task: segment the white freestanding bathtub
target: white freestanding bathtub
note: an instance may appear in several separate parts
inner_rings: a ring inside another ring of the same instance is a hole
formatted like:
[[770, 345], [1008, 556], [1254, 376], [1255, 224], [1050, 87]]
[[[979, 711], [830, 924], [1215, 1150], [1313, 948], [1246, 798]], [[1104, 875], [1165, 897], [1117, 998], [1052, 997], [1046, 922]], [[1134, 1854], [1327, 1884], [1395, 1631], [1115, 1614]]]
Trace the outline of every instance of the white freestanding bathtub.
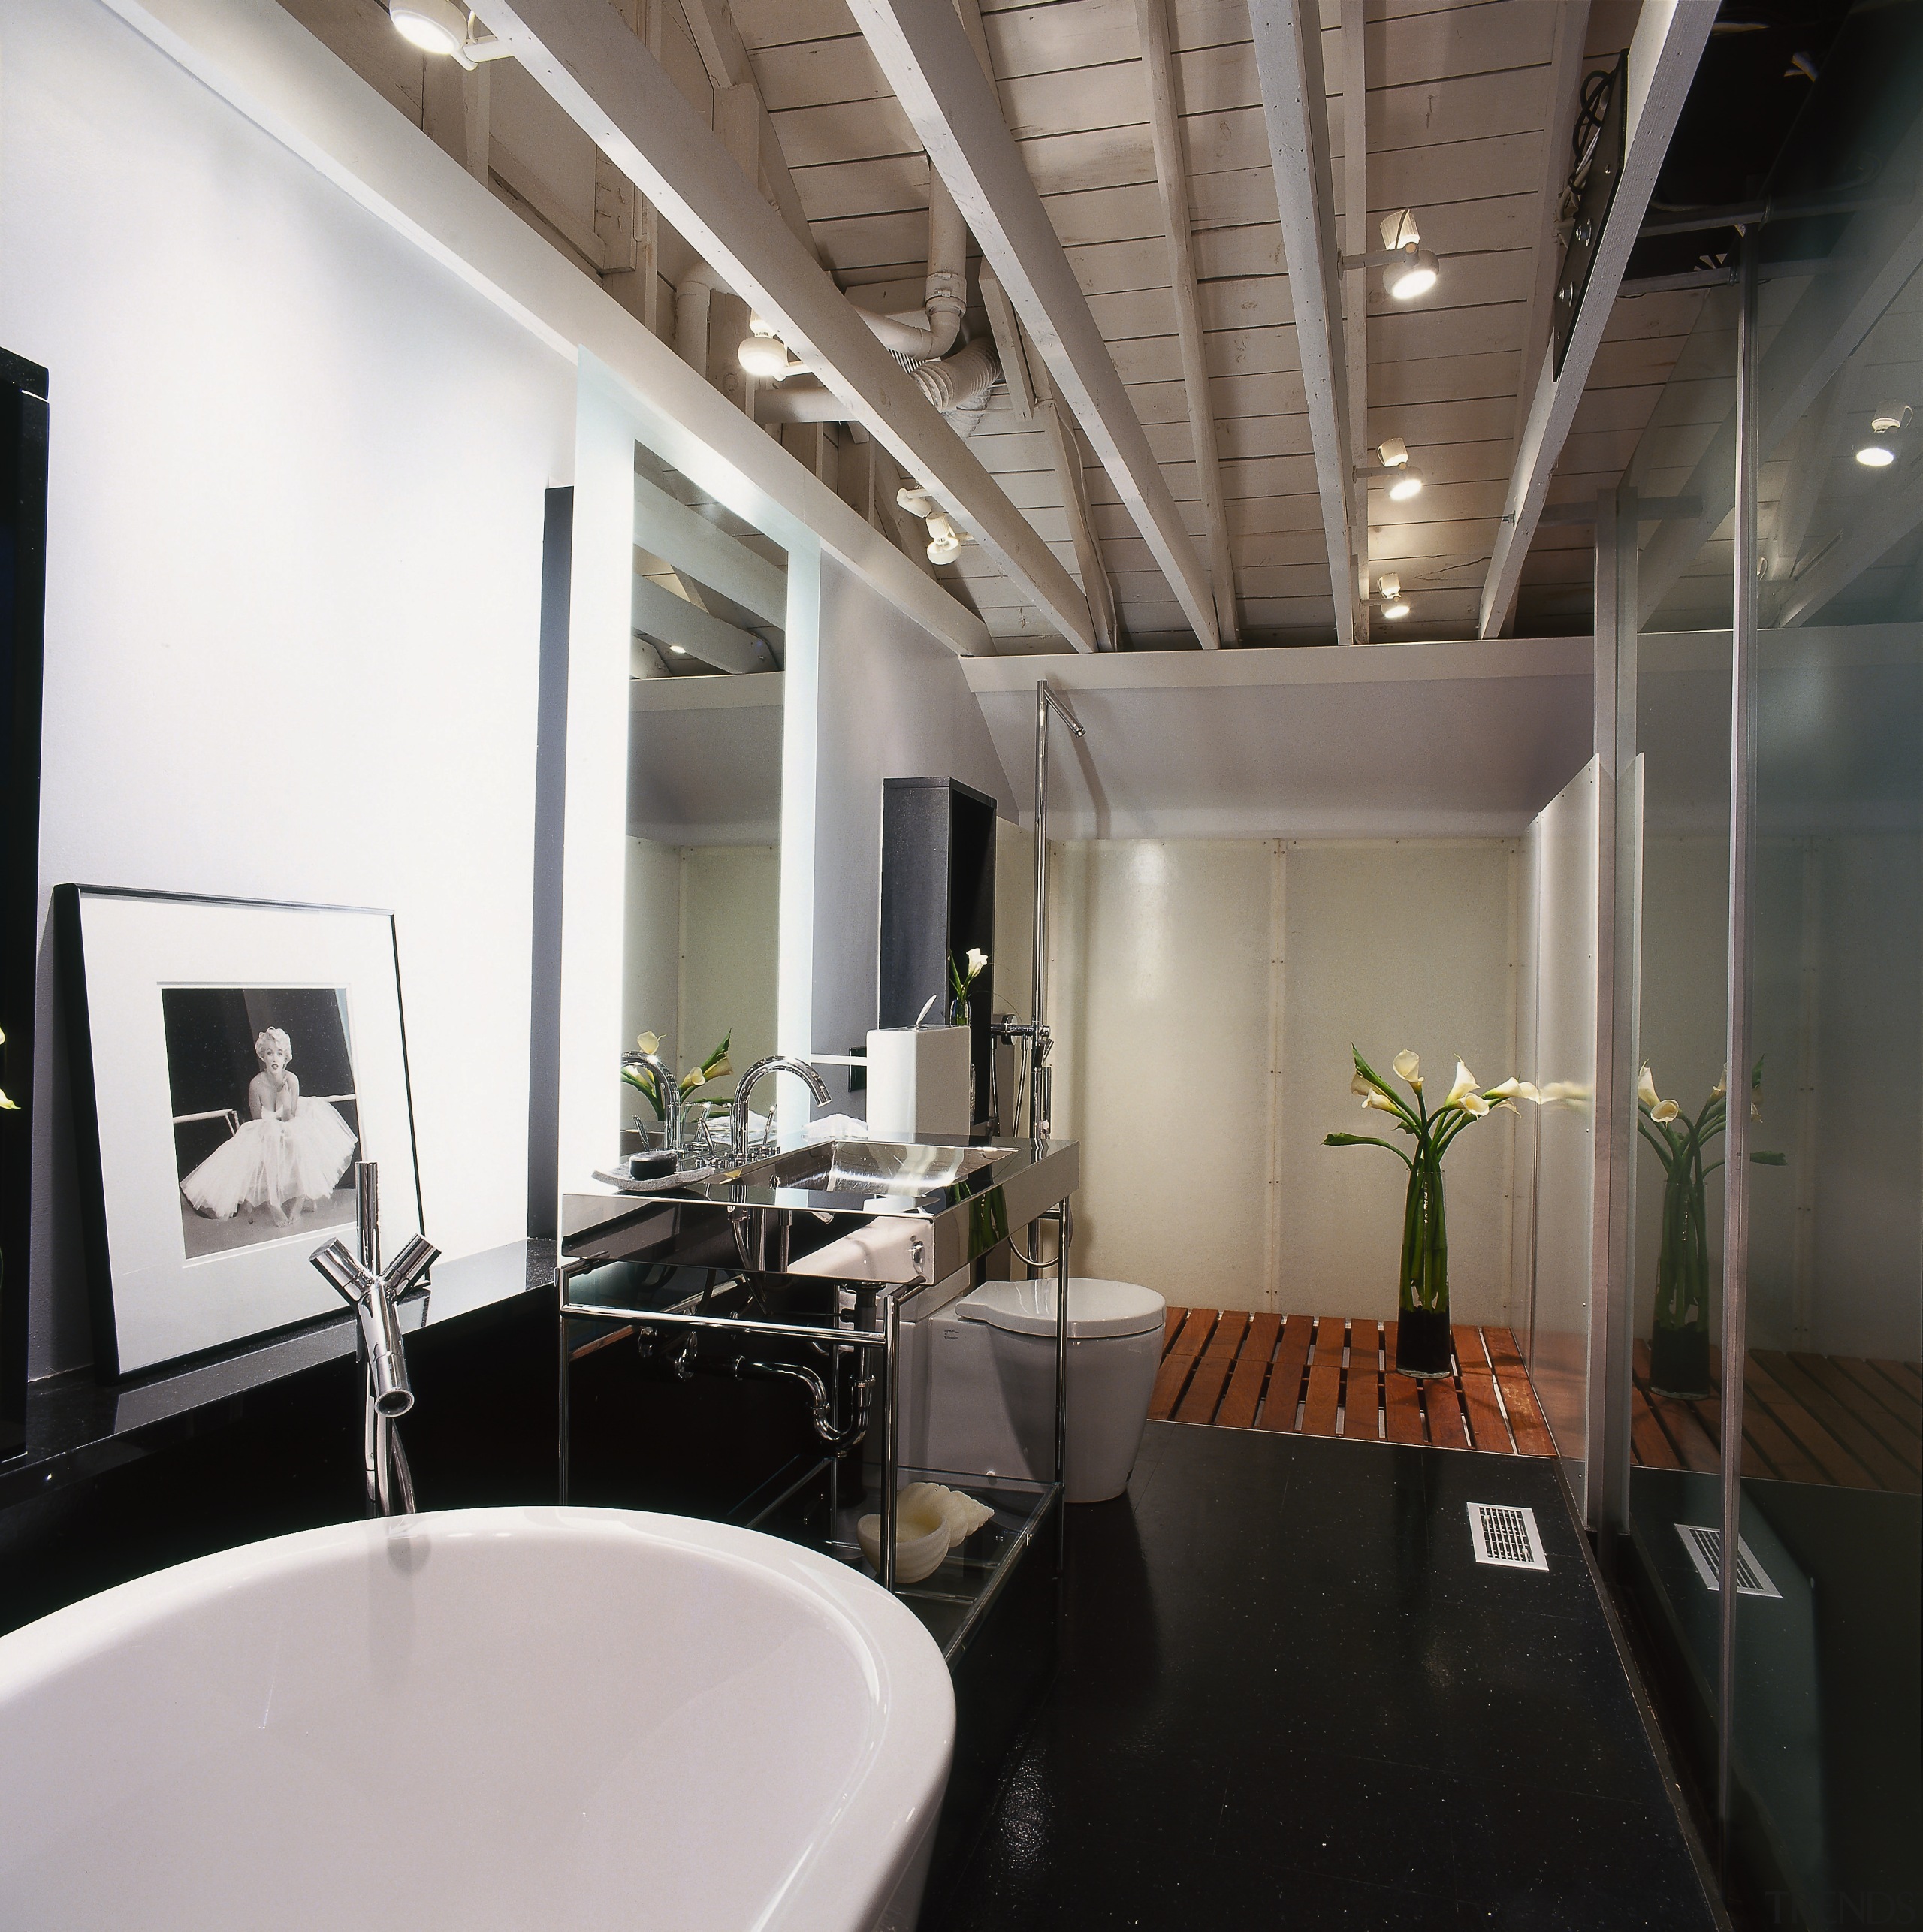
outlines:
[[916, 1919], [953, 1740], [952, 1687], [937, 1648], [911, 1613], [853, 1569], [777, 1538], [694, 1520], [599, 1510], [528, 1508], [442, 1513], [308, 1531], [200, 1559], [110, 1590], [0, 1638], [0, 1926], [41, 1931], [343, 1932], [373, 1926], [468, 1931], [908, 1932]]

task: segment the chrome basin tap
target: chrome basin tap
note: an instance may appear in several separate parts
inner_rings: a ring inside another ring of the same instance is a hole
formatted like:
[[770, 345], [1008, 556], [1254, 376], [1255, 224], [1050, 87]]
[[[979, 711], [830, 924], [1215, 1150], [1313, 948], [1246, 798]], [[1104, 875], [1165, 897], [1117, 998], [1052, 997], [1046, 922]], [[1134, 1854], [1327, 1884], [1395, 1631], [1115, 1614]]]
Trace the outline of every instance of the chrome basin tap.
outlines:
[[679, 1153], [681, 1145], [681, 1093], [675, 1076], [657, 1055], [635, 1050], [623, 1055], [623, 1065], [653, 1072], [656, 1081], [657, 1094], [663, 1097], [663, 1116], [665, 1147]]
[[762, 1077], [777, 1073], [792, 1073], [805, 1082], [818, 1105], [827, 1105], [832, 1098], [824, 1082], [814, 1067], [805, 1061], [786, 1056], [776, 1055], [766, 1058], [751, 1066], [740, 1079], [732, 1108], [730, 1164], [738, 1167], [747, 1158], [750, 1093]]
[[358, 1323], [361, 1351], [366, 1361], [364, 1407], [364, 1470], [370, 1514], [412, 1514], [415, 1506], [411, 1476], [397, 1423], [414, 1405], [396, 1306], [401, 1297], [418, 1284], [440, 1252], [422, 1236], [414, 1236], [385, 1272], [379, 1266], [376, 1164], [359, 1161], [355, 1167], [360, 1257], [358, 1260], [338, 1239], [314, 1251], [310, 1263], [354, 1310]]

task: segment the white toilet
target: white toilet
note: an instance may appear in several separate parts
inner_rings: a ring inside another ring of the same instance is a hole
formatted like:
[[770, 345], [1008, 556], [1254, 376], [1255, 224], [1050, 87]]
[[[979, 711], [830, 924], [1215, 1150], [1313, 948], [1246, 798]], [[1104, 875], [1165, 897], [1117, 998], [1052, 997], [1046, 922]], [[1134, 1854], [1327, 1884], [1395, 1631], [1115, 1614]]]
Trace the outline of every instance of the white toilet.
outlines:
[[[920, 1323], [909, 1353], [904, 1393], [904, 1451], [908, 1460], [928, 1469], [1046, 1481], [1053, 1473], [1055, 1283], [1049, 1280], [988, 1282]], [[1141, 1441], [1161, 1352], [1166, 1306], [1162, 1296], [1137, 1284], [1076, 1277], [1070, 1282], [1066, 1438], [1066, 1499], [1072, 1503], [1108, 1501], [1125, 1490]]]

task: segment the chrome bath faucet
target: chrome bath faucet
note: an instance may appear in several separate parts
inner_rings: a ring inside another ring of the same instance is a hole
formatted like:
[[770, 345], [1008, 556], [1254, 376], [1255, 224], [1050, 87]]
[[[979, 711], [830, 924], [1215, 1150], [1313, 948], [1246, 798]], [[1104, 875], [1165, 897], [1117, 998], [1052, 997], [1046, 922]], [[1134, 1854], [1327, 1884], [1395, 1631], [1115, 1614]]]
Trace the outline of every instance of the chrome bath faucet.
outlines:
[[397, 1423], [414, 1405], [396, 1306], [401, 1297], [417, 1285], [440, 1252], [421, 1236], [412, 1236], [387, 1270], [379, 1267], [377, 1165], [369, 1162], [355, 1163], [358, 1232], [361, 1254], [358, 1260], [337, 1238], [314, 1252], [310, 1263], [353, 1309], [358, 1321], [360, 1351], [366, 1361], [364, 1405], [364, 1471], [369, 1514], [383, 1517], [414, 1512], [415, 1505], [411, 1476]]

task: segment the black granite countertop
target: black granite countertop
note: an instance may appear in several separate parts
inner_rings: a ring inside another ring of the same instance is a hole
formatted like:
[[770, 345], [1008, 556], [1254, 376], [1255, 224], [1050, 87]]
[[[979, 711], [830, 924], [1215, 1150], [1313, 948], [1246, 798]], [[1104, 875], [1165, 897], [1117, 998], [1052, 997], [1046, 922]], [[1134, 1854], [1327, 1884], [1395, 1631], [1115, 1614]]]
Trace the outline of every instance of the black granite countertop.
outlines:
[[[195, 1431], [213, 1410], [320, 1364], [354, 1354], [358, 1336], [354, 1317], [344, 1309], [341, 1315], [222, 1359], [113, 1384], [102, 1384], [86, 1369], [32, 1384], [28, 1390], [26, 1454], [0, 1466], [0, 1511], [132, 1461]], [[519, 1296], [553, 1290], [555, 1244], [530, 1239], [435, 1265], [429, 1288], [401, 1304], [402, 1327], [407, 1333], [436, 1327]]]

